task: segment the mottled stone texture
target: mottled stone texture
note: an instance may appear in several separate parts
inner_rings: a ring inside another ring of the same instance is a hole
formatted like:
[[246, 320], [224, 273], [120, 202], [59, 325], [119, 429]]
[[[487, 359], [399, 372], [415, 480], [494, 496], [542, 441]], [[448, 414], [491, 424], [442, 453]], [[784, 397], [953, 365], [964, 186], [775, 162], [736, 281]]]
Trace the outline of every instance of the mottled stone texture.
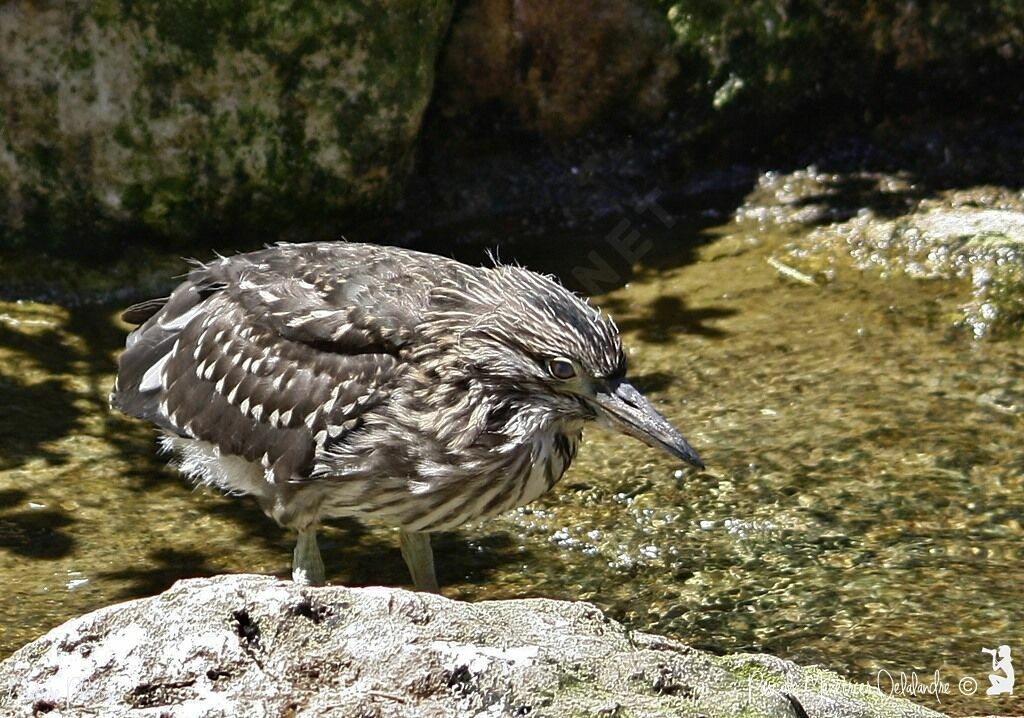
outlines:
[[[822, 0], [461, 0], [449, 31], [453, 0], [348, 0], [299, 2], [279, 0], [11, 0], [0, 4], [0, 247], [27, 246], [66, 250], [149, 236], [175, 241], [238, 246], [229, 237], [312, 239], [337, 235], [306, 230], [386, 205], [399, 194], [439, 66], [438, 122], [430, 141], [458, 134], [467, 126], [487, 138], [510, 125], [556, 138], [593, 137], [596, 144], [624, 129], [655, 158], [681, 148], [675, 170], [775, 152], [833, 131], [911, 117], [947, 121], [950, 115], [1011, 115], [1024, 105], [1024, 4], [1007, 0], [863, 3]], [[476, 172], [480, 151], [462, 141], [453, 147], [458, 160]]]
[[195, 0], [178, 2], [101, 0], [64, 2], [16, 0], [0, 7], [0, 244], [39, 243], [64, 247], [116, 229], [179, 239], [225, 228], [273, 230], [378, 202], [404, 173], [432, 89], [436, 56], [450, 17], [450, 0], [395, 0], [314, 2]]
[[637, 115], [650, 119], [663, 115], [669, 103], [668, 86], [679, 70], [672, 49], [673, 36], [664, 14], [654, 4], [632, 0], [588, 0], [548, 2], [533, 0], [470, 0], [461, 7], [442, 60], [442, 102], [447, 113], [460, 116], [492, 103], [514, 113], [525, 127], [557, 136], [571, 136], [601, 120]]
[[[984, 102], [995, 102], [984, 110], [991, 112], [1021, 101], [1019, 77], [1024, 70], [1024, 5], [1004, 0], [857, 3], [828, 0], [748, 0], [651, 0], [662, 8], [672, 26], [687, 88], [681, 90], [694, 106], [715, 108], [718, 122], [736, 121], [749, 130], [738, 142], [761, 141], [781, 125], [820, 132], [850, 115], [867, 124], [903, 114], [962, 113], [968, 109], [981, 110]], [[979, 104], [969, 109], [958, 104], [969, 99]]]
[[779, 124], [799, 127], [827, 121], [813, 112], [829, 102], [861, 120], [867, 112], [881, 117], [916, 109], [921, 111], [951, 95], [995, 102], [997, 107], [1021, 101], [1019, 79], [1024, 70], [1024, 5], [1003, 0], [871, 3], [846, 3], [829, 0], [582, 0], [578, 2], [534, 0], [464, 0], [456, 15], [441, 67], [440, 104], [451, 115], [500, 108], [516, 117], [524, 127], [555, 136], [568, 137], [604, 121], [651, 120], [672, 109], [687, 131], [705, 137], [708, 127], [735, 135], [734, 143], [751, 145], [751, 135], [773, 133]]
[[383, 718], [529, 717], [710, 718], [790, 718], [804, 714], [818, 718], [926, 718], [940, 715], [819, 669], [803, 668], [770, 656], [715, 657], [671, 640], [627, 630], [590, 605], [540, 599], [467, 603], [390, 588], [301, 587], [270, 578], [244, 575], [182, 581], [160, 596], [108, 607], [68, 622], [15, 653], [0, 666], [0, 711], [4, 716], [93, 715], [153, 718], [160, 716], [372, 716]]

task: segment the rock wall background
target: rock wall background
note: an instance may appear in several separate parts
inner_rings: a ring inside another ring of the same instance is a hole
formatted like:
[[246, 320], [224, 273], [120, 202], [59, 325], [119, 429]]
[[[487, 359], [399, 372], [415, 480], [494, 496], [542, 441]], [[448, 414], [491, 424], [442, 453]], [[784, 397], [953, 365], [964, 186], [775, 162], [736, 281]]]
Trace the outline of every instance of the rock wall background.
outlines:
[[456, 116], [496, 106], [509, 110], [525, 127], [562, 138], [606, 121], [635, 126], [672, 112], [678, 129], [693, 132], [720, 124], [738, 145], [771, 128], [823, 123], [822, 110], [878, 121], [913, 109], [965, 109], [922, 105], [966, 97], [1003, 106], [1020, 103], [1024, 68], [1024, 6], [997, 0], [966, 5], [952, 2], [836, 2], [832, 0], [586, 0], [576, 3], [545, 3], [516, 0], [468, 0], [459, 5], [440, 68], [440, 101], [447, 112]]
[[[747, 157], [842, 128], [885, 125], [910, 114], [941, 119], [965, 115], [1015, 116], [1024, 100], [1024, 7], [1006, 0], [848, 3], [831, 0], [683, 0], [593, 0], [549, 2], [530, 0], [403, 0], [291, 3], [278, 0], [248, 0], [244, 3], [87, 0], [68, 3], [17, 1], [0, 8], [0, 246], [44, 248], [64, 253], [108, 251], [147, 238], [184, 246], [227, 234], [255, 239], [334, 237], [352, 217], [380, 217], [397, 205], [424, 144], [458, 134], [457, 161], [476, 171], [482, 139], [513, 136], [530, 148], [586, 138], [599, 150], [639, 135], [646, 139], [639, 151], [680, 168]], [[420, 129], [432, 101], [435, 132], [424, 140]]]
[[203, 234], [280, 229], [345, 210], [370, 206], [386, 198], [407, 167], [433, 85], [435, 58], [449, 23], [450, 1], [384, 0], [380, 2], [290, 2], [251, 0], [242, 3], [87, 0], [80, 2], [10, 2], [0, 11], [0, 242], [8, 246], [29, 245], [72, 250], [79, 243], [108, 242], [118, 236], [150, 235], [183, 243]]

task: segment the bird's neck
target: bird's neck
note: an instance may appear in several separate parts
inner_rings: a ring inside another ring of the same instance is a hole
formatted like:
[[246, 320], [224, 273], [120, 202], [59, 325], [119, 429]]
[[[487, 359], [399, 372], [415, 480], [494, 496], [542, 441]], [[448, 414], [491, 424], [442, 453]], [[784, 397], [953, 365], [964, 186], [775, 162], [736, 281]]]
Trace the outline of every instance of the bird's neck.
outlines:
[[410, 395], [411, 401], [404, 402], [417, 429], [430, 437], [449, 454], [488, 452], [505, 455], [528, 449], [537, 442], [552, 442], [556, 434], [570, 438], [574, 448], [581, 434], [583, 421], [575, 417], [567, 417], [553, 408], [530, 401], [528, 396], [505, 391], [497, 391], [481, 383], [470, 381], [422, 382]]
[[431, 476], [434, 483], [442, 485], [444, 476], [471, 477], [480, 495], [474, 500], [473, 515], [478, 518], [496, 515], [534, 500], [553, 486], [563, 475], [573, 459], [582, 434], [583, 421], [530, 402], [528, 397], [506, 392], [494, 392], [487, 387], [466, 383], [437, 382], [432, 386], [421, 385], [406, 395], [400, 409], [392, 415], [392, 426], [402, 424], [402, 437], [415, 432], [422, 440], [412, 444], [412, 460], [419, 465], [414, 473]]

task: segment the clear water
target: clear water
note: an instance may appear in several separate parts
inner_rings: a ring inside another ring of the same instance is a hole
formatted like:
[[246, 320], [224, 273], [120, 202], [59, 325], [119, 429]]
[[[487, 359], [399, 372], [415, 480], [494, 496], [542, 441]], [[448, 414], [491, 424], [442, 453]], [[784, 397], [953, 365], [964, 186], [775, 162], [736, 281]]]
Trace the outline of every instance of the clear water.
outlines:
[[[527, 509], [435, 539], [439, 576], [446, 595], [465, 600], [538, 596], [591, 601], [633, 627], [664, 633], [716, 652], [757, 651], [827, 666], [857, 681], [873, 683], [880, 669], [931, 678], [936, 669], [953, 687], [939, 705], [928, 695], [919, 702], [956, 714], [1024, 712], [1021, 700], [965, 696], [956, 689], [960, 677], [973, 676], [984, 688], [990, 663], [980, 648], [1009, 643], [1024, 664], [1024, 490], [1024, 379], [1024, 342], [978, 342], [947, 327], [965, 288], [954, 284], [848, 277], [825, 287], [810, 287], [782, 278], [766, 259], [784, 238], [706, 219], [638, 231], [627, 243], [635, 263], [625, 261], [607, 233], [585, 233], [504, 244], [502, 256], [604, 291], [595, 301], [613, 314], [626, 337], [634, 379], [699, 449], [709, 470], [697, 473], [631, 439], [591, 431], [574, 466], [556, 489]], [[180, 578], [229, 572], [288, 574], [292, 542], [247, 499], [229, 499], [192, 489], [154, 455], [154, 430], [106, 410], [106, 399], [125, 329], [114, 305], [4, 302], [0, 312], [0, 658], [68, 618], [119, 600], [154, 594]], [[408, 583], [392, 530], [353, 523], [335, 523], [321, 539], [330, 581], [356, 585]], [[460, 248], [460, 257], [481, 262], [483, 253], [476, 245]], [[598, 282], [592, 271], [595, 255], [611, 267]]]

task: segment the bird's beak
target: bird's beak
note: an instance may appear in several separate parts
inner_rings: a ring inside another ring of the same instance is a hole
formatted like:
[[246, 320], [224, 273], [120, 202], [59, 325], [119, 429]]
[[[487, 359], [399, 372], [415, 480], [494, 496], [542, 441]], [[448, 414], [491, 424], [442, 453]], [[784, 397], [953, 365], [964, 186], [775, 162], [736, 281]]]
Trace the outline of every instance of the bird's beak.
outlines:
[[605, 427], [628, 434], [655, 448], [660, 449], [702, 470], [705, 466], [698, 455], [685, 439], [653, 406], [634, 386], [625, 380], [621, 380], [598, 390], [594, 398], [599, 409], [598, 418]]

